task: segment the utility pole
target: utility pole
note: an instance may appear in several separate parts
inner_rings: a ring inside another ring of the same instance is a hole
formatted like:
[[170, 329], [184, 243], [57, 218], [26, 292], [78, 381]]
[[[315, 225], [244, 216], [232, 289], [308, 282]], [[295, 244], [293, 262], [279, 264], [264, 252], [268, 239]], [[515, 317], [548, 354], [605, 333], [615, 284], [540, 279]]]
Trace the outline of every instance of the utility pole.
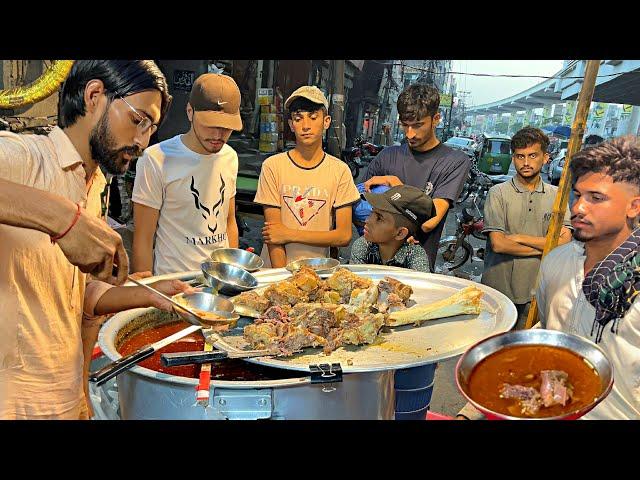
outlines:
[[461, 119], [461, 123], [462, 127], [461, 130], [464, 130], [466, 111], [466, 97], [471, 93], [468, 91], [459, 91], [457, 93], [460, 99], [458, 103], [461, 111], [459, 118]]
[[380, 109], [379, 121], [382, 129], [383, 129], [383, 133], [379, 138], [377, 143], [388, 145], [388, 139], [385, 133], [384, 126], [387, 121], [387, 117], [390, 91], [392, 79], [391, 77], [393, 66], [387, 66], [386, 70], [387, 76], [384, 88], [383, 98]]
[[331, 128], [335, 134], [329, 135], [328, 144], [328, 149], [330, 154], [338, 158], [341, 158], [341, 151], [343, 147], [342, 142], [342, 138], [344, 135], [343, 129], [344, 113], [344, 86], [345, 60], [333, 60], [333, 90], [331, 106], [331, 111], [332, 123]]
[[452, 96], [451, 105], [449, 108], [447, 124], [447, 127], [445, 137], [443, 140], [444, 141], [448, 140], [450, 132], [451, 119], [452, 115], [453, 105], [453, 98]]
[[451, 100], [451, 104], [449, 108], [447, 126], [446, 133], [445, 133], [443, 128], [443, 137], [444, 135], [443, 141], [446, 141], [449, 137], [451, 121], [454, 99], [455, 92], [453, 86], [453, 84], [451, 84], [450, 89]]
[[[259, 97], [259, 90], [262, 84], [263, 70], [263, 60], [254, 60], [250, 62], [255, 62], [256, 67], [254, 107], [254, 109], [251, 121], [251, 127], [250, 132], [256, 132], [259, 127], [260, 112]], [[246, 68], [249, 69], [249, 63]]]
[[[400, 60], [400, 82], [399, 89], [401, 93], [404, 90], [405, 86], [405, 62], [404, 60]], [[395, 120], [397, 119], [393, 119], [393, 122], [395, 126], [392, 139], [393, 138], [397, 138], [400, 128], [400, 123]]]

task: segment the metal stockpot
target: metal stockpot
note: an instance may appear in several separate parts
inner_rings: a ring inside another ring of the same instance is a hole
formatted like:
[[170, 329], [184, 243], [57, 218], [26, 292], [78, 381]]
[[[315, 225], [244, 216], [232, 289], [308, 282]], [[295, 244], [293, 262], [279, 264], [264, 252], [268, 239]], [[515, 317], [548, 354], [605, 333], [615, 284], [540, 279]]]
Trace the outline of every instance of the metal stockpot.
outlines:
[[[339, 383], [312, 383], [310, 376], [301, 376], [300, 372], [291, 372], [292, 377], [276, 380], [252, 381], [211, 381], [210, 408], [195, 406], [195, 389], [199, 380], [171, 375], [137, 366], [117, 377], [120, 415], [122, 419], [212, 419], [393, 419], [395, 402], [393, 383], [394, 370], [367, 372], [345, 373]], [[106, 356], [112, 361], [121, 357], [117, 350], [132, 331], [139, 332], [176, 318], [168, 314], [154, 315], [154, 309], [135, 309], [115, 315], [104, 325], [99, 337], [99, 345]]]

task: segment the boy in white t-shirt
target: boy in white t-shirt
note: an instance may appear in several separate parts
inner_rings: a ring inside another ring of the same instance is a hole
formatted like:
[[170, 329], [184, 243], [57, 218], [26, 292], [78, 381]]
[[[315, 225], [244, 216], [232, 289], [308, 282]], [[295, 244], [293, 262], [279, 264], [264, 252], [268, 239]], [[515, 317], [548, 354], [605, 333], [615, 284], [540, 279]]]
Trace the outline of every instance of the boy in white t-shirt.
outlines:
[[329, 248], [349, 245], [352, 236], [351, 221], [352, 212], [351, 204], [359, 200], [360, 196], [347, 165], [338, 159], [322, 151], [322, 140], [325, 130], [331, 125], [331, 117], [327, 115], [328, 103], [323, 93], [316, 86], [302, 86], [284, 102], [289, 114], [288, 124], [296, 137], [296, 147], [292, 150], [269, 157], [263, 163], [255, 199], [256, 203], [263, 205], [265, 218], [263, 232], [264, 244], [261, 256], [265, 262], [265, 266], [282, 267], [288, 263], [303, 258], [329, 257]]
[[134, 203], [134, 226], [132, 272], [153, 271], [154, 275], [199, 269], [201, 262], [205, 261], [214, 249], [224, 247], [238, 247], [238, 230], [235, 218], [235, 201], [238, 158], [233, 148], [226, 144], [233, 130], [240, 131], [242, 127], [240, 112], [240, 92], [234, 80], [228, 76], [210, 73], [199, 76], [194, 83], [187, 106], [187, 114], [192, 127], [186, 134], [173, 137], [148, 148], [138, 161], [132, 199]]

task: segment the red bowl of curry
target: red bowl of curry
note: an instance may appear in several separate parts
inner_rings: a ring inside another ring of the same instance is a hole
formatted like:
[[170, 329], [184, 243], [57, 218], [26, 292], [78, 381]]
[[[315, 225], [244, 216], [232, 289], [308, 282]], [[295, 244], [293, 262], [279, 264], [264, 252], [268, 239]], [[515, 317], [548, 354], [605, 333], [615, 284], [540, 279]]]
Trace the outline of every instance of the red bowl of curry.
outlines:
[[564, 420], [577, 419], [591, 410], [609, 394], [613, 384], [613, 370], [610, 362], [601, 348], [585, 338], [559, 331], [542, 329], [529, 329], [498, 334], [487, 338], [470, 347], [462, 356], [456, 365], [456, 383], [462, 395], [489, 419], [517, 419]]

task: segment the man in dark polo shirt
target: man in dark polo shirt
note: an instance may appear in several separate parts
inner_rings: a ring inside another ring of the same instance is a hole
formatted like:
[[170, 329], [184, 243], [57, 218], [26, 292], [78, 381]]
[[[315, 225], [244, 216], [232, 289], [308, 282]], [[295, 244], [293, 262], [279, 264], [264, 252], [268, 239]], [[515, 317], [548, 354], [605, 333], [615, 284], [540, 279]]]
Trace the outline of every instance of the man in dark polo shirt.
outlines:
[[416, 187], [432, 198], [436, 213], [434, 217], [423, 224], [418, 239], [427, 253], [432, 271], [435, 264], [439, 240], [442, 234], [447, 213], [459, 196], [471, 165], [470, 158], [462, 152], [441, 144], [435, 135], [435, 130], [440, 120], [440, 114], [438, 110], [440, 97], [436, 87], [414, 83], [404, 90], [398, 98], [397, 107], [401, 124], [408, 143], [384, 148], [370, 164], [365, 176], [365, 190], [369, 191], [373, 185], [387, 185], [391, 187], [404, 184]]
[[[550, 140], [540, 129], [528, 126], [518, 131], [511, 140], [512, 159], [517, 173], [511, 180], [494, 186], [489, 190], [484, 208], [484, 233], [488, 234], [482, 283], [502, 292], [514, 302], [518, 311], [517, 329], [523, 328], [526, 321], [533, 289], [536, 285], [537, 276], [555, 199], [558, 188], [543, 182], [540, 173], [542, 166], [550, 159], [547, 150]], [[558, 245], [571, 241], [570, 220], [570, 212], [567, 208]]]

